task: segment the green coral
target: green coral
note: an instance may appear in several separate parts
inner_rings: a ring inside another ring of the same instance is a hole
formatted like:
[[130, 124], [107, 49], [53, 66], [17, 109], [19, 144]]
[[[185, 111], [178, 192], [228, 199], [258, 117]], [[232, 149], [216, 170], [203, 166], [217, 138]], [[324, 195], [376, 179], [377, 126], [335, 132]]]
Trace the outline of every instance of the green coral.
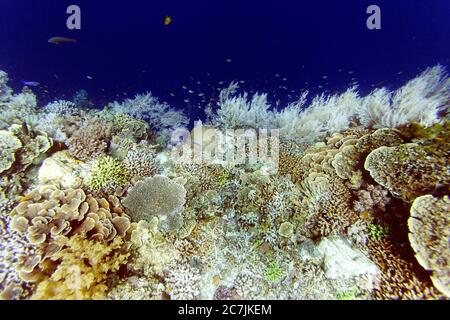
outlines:
[[218, 179], [220, 187], [224, 187], [229, 180], [231, 179], [232, 175], [228, 171], [224, 170], [220, 173], [220, 174]]
[[123, 186], [128, 182], [130, 178], [130, 174], [124, 167], [121, 163], [111, 157], [107, 156], [100, 156], [92, 163], [90, 175], [86, 182], [87, 186], [94, 191], [104, 191], [113, 190], [119, 187]]
[[375, 241], [379, 241], [384, 238], [388, 235], [390, 230], [388, 226], [376, 224], [370, 224], [368, 227], [369, 231], [369, 235], [371, 239]]
[[339, 292], [336, 295], [336, 299], [341, 300], [356, 300], [359, 294], [359, 292], [358, 288], [354, 287], [347, 291]]
[[277, 261], [274, 261], [267, 266], [266, 267], [264, 272], [264, 276], [267, 281], [272, 283], [276, 283], [283, 279], [285, 275], [285, 274], [284, 270], [280, 267]]

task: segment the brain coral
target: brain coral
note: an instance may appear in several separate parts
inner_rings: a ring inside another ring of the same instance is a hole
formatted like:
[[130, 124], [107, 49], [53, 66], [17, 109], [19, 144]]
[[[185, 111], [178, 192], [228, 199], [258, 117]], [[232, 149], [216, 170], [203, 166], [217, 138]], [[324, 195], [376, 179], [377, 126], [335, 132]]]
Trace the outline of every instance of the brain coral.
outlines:
[[376, 182], [389, 190], [394, 196], [410, 202], [418, 196], [433, 192], [437, 188], [450, 184], [450, 172], [448, 169], [450, 165], [450, 150], [444, 148], [435, 153], [431, 153], [425, 146], [415, 143], [411, 143], [393, 147], [381, 147], [371, 152], [365, 161], [365, 168]]
[[412, 247], [416, 254], [416, 258], [422, 267], [433, 272], [431, 279], [435, 287], [450, 298], [450, 199], [448, 195], [441, 198], [437, 198], [430, 195], [426, 195], [416, 199], [413, 203], [411, 209], [411, 215], [408, 221], [409, 231], [409, 239]]
[[123, 201], [124, 206], [128, 208], [134, 221], [145, 220], [150, 221], [153, 216], [159, 217], [161, 229], [165, 231], [171, 231], [178, 230], [182, 225], [182, 216], [180, 213], [186, 201], [186, 189], [181, 185], [164, 176], [156, 175], [156, 176], [147, 178], [139, 182], [129, 190], [127, 197]]

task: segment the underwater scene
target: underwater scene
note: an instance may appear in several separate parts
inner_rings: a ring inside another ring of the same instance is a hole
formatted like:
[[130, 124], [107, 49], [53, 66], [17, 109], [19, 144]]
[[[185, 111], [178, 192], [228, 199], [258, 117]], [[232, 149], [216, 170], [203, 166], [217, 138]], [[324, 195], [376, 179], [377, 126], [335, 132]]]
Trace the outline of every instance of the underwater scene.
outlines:
[[165, 1], [0, 0], [0, 298], [4, 300], [445, 300], [450, 296], [450, 38], [450, 0], [245, 1], [227, 0]]

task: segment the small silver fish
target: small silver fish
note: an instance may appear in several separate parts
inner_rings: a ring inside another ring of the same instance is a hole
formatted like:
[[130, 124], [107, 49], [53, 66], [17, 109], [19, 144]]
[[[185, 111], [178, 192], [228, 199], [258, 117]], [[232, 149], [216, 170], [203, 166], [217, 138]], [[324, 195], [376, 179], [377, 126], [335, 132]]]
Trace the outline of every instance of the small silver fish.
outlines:
[[33, 81], [22, 81], [23, 84], [27, 86], [33, 87], [37, 87], [41, 84], [39, 82]]

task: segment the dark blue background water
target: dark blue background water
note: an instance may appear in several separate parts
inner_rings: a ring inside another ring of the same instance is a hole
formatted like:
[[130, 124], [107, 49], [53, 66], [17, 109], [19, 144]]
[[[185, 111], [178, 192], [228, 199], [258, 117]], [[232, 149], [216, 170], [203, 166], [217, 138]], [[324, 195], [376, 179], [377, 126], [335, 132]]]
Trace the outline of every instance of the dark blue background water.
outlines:
[[[300, 90], [308, 89], [314, 93], [342, 91], [357, 79], [363, 92], [368, 92], [375, 85], [397, 86], [414, 76], [426, 67], [439, 63], [448, 65], [450, 56], [450, 0], [370, 0], [261, 1], [237, 0], [137, 0], [121, 1], [99, 0], [92, 1], [70, 0], [0, 0], [0, 67], [9, 73], [15, 86], [19, 87], [21, 79], [39, 81], [43, 87], [37, 90], [42, 103], [57, 97], [71, 98], [76, 89], [86, 89], [98, 106], [109, 101], [122, 99], [147, 90], [176, 107], [195, 112], [197, 106], [216, 96], [221, 81], [244, 80], [243, 89], [269, 92], [272, 102], [293, 100]], [[71, 31], [66, 28], [66, 7], [71, 4], [78, 4], [82, 11], [82, 31]], [[382, 11], [382, 30], [369, 31], [366, 27], [366, 9], [371, 4], [378, 4]], [[56, 46], [46, 42], [52, 36], [75, 37], [79, 43]], [[173, 18], [172, 24], [166, 28], [163, 23], [166, 14]], [[183, 84], [196, 93], [192, 94], [182, 88]], [[202, 92], [209, 98], [197, 97]]]

